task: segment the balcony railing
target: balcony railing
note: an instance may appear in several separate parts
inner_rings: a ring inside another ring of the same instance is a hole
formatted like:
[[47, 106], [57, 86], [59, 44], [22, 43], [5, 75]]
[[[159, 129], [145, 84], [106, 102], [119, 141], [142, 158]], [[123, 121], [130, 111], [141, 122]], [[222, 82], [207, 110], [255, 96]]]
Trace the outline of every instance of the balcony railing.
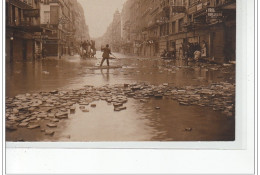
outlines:
[[227, 4], [231, 4], [236, 2], [236, 0], [219, 0], [218, 4], [215, 5], [218, 6], [222, 6]]
[[9, 0], [9, 3], [14, 5], [22, 9], [32, 9], [33, 8], [32, 5], [32, 1], [24, 0]]

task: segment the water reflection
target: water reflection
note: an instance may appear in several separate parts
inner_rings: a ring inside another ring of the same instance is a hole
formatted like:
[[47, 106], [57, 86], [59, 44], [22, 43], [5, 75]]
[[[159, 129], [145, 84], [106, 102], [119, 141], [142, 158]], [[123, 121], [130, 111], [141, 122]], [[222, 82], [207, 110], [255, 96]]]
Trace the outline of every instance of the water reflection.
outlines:
[[[151, 99], [148, 103], [144, 103], [136, 107], [137, 113], [142, 116], [151, 122], [148, 122], [149, 126], [154, 129], [154, 135], [150, 140], [159, 140], [166, 141], [170, 140], [175, 141], [209, 141], [234, 140], [234, 131], [235, 133], [234, 124], [234, 119], [227, 118], [219, 112], [213, 111], [209, 108], [200, 108], [196, 106], [180, 106], [177, 102], [170, 99], [159, 100]], [[160, 107], [160, 109], [155, 109], [155, 107]], [[188, 127], [192, 131], [186, 130]]]
[[[38, 129], [32, 131], [20, 127], [16, 132], [7, 132], [7, 140], [19, 140], [21, 137], [28, 141], [67, 141], [135, 141], [158, 140], [162, 141], [173, 140], [178, 141], [187, 140], [191, 141], [198, 140], [234, 140], [235, 124], [234, 118], [228, 118], [219, 112], [214, 111], [210, 108], [195, 106], [181, 106], [175, 101], [166, 98], [162, 100], [151, 99], [146, 102], [140, 102], [139, 100], [129, 99], [127, 105], [127, 110], [119, 112], [114, 112], [112, 106], [103, 101], [96, 102], [97, 108], [89, 108], [91, 112], [85, 113], [79, 111], [74, 115], [71, 115], [69, 119], [60, 122], [53, 137], [46, 136]], [[140, 82], [146, 82], [157, 85], [164, 83], [168, 83], [173, 86], [177, 86], [206, 85], [214, 82], [227, 81], [235, 81], [235, 74], [234, 67], [224, 68], [218, 65], [207, 65], [200, 63], [188, 62], [184, 60], [173, 60], [167, 61], [159, 59], [141, 58], [134, 58], [119, 54], [115, 54], [119, 59], [111, 61], [111, 66], [120, 65], [124, 68], [112, 69], [100, 69], [96, 66], [101, 60], [101, 54], [98, 52], [98, 58], [94, 59], [82, 60], [79, 56], [75, 56], [62, 59], [58, 59], [52, 58], [30, 62], [15, 62], [6, 64], [6, 96], [13, 96], [23, 93], [30, 93], [42, 91], [47, 91], [55, 89], [70, 89], [82, 87], [86, 85], [102, 86], [108, 84], [118, 84]], [[185, 128], [191, 128], [191, 131], [186, 131]], [[155, 107], [160, 107], [160, 109], [155, 109]], [[46, 127], [43, 122], [43, 127]]]
[[106, 71], [104, 74], [104, 69], [101, 69], [100, 71], [102, 75], [104, 81], [109, 82], [110, 78], [109, 79], [110, 69], [106, 69]]
[[[79, 109], [79, 105], [77, 105], [76, 113], [70, 116], [70, 120], [64, 123], [62, 128], [56, 130], [55, 136], [47, 139], [63, 141], [127, 141], [149, 141], [154, 133], [153, 128], [149, 127], [146, 120], [140, 120], [140, 113], [135, 113], [136, 106], [134, 100], [130, 99], [128, 103], [126, 104], [127, 110], [119, 112], [114, 112], [113, 105], [109, 105], [104, 101], [99, 101], [93, 102], [98, 106], [95, 108], [90, 107], [90, 105], [86, 106], [89, 112], [83, 112]], [[67, 138], [64, 136], [70, 136]]]
[[218, 67], [213, 69], [206, 67], [203, 64], [199, 63], [188, 62], [184, 60], [177, 60], [167, 61], [159, 59], [139, 58], [134, 59], [121, 54], [115, 55], [121, 59], [111, 61], [111, 66], [120, 65], [124, 67], [120, 69], [93, 69], [94, 66], [101, 61], [101, 58], [95, 59], [83, 60], [78, 56], [69, 57], [65, 59], [56, 59], [52, 58], [30, 62], [19, 62], [7, 63], [6, 68], [6, 96], [13, 96], [21, 93], [43, 91], [61, 88], [75, 88], [87, 85], [101, 86], [106, 84], [131, 83], [137, 81], [148, 82], [154, 84], [159, 84], [167, 82], [178, 86], [203, 85], [214, 82], [223, 81], [230, 81], [230, 77], [234, 77], [233, 71], [231, 70], [227, 72], [221, 72]]

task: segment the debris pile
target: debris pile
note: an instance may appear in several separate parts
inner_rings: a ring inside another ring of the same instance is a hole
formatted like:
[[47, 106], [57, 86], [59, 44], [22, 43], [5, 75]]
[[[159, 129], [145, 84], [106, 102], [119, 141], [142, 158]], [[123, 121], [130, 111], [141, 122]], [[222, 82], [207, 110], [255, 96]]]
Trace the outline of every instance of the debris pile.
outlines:
[[[99, 100], [103, 100], [114, 106], [114, 111], [120, 111], [128, 109], [123, 105], [128, 102], [128, 98], [133, 98], [145, 104], [151, 98], [161, 99], [164, 98], [170, 98], [178, 101], [180, 105], [191, 105], [208, 106], [215, 110], [222, 111], [225, 115], [230, 117], [234, 116], [235, 108], [235, 85], [230, 83], [223, 82], [219, 83], [215, 83], [205, 86], [199, 86], [173, 87], [166, 83], [158, 86], [145, 83], [124, 84], [112, 85], [106, 85], [101, 87], [85, 86], [83, 88], [66, 91], [62, 91], [56, 90], [48, 92], [44, 92], [29, 94], [30, 93], [18, 95], [12, 98], [10, 97], [6, 97], [6, 129], [12, 131], [17, 129], [17, 127], [25, 127], [29, 129], [41, 128], [41, 121], [43, 120], [47, 122], [46, 126], [50, 129], [58, 127], [58, 121], [69, 118], [69, 114], [74, 114], [76, 110], [75, 104], [79, 104], [81, 112], [89, 112], [90, 109], [86, 109], [85, 106], [90, 105], [91, 108], [95, 108], [99, 107], [93, 102]], [[49, 130], [45, 130], [45, 135], [53, 135], [55, 131]], [[159, 110], [161, 108], [158, 107], [155, 109]]]

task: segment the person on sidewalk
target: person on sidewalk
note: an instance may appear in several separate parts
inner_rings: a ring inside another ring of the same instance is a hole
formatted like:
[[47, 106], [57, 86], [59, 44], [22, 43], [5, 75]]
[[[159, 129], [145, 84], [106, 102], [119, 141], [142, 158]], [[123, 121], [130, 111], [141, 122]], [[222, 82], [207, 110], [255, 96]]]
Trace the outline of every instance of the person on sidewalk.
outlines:
[[108, 44], [107, 44], [105, 48], [102, 49], [103, 53], [102, 56], [103, 58], [101, 62], [100, 67], [102, 66], [104, 61], [107, 60], [107, 66], [109, 66], [109, 55], [112, 54]]

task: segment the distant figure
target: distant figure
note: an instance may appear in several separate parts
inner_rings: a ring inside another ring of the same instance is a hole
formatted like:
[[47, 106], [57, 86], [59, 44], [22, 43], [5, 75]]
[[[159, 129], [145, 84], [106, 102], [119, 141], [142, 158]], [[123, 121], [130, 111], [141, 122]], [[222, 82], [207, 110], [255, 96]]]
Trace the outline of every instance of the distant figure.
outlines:
[[91, 48], [92, 52], [91, 55], [93, 58], [96, 54], [95, 41], [93, 40], [91, 40]]
[[179, 49], [179, 59], [183, 59], [183, 48], [181, 46]]
[[202, 57], [206, 57], [207, 55], [207, 46], [205, 41], [203, 39], [202, 44], [201, 51], [201, 55]]
[[109, 55], [112, 54], [108, 44], [107, 44], [105, 48], [102, 49], [103, 53], [102, 56], [103, 58], [101, 62], [100, 67], [102, 66], [104, 61], [107, 60], [107, 66], [109, 66]]
[[87, 57], [90, 57], [91, 51], [91, 44], [87, 39], [87, 48], [86, 49], [87, 53]]
[[176, 52], [174, 48], [171, 53], [173, 54], [171, 55], [173, 59], [176, 59]]
[[45, 58], [46, 58], [46, 50], [44, 46], [42, 49], [42, 57]]
[[81, 45], [81, 57], [84, 58], [87, 54], [87, 43], [85, 40]]
[[194, 52], [194, 58], [197, 62], [201, 57], [201, 52], [197, 50]]
[[85, 40], [81, 45], [83, 49], [85, 49], [86, 51], [87, 46], [87, 42]]
[[166, 57], [167, 53], [166, 49], [164, 49], [163, 54], [162, 52], [161, 57]]

